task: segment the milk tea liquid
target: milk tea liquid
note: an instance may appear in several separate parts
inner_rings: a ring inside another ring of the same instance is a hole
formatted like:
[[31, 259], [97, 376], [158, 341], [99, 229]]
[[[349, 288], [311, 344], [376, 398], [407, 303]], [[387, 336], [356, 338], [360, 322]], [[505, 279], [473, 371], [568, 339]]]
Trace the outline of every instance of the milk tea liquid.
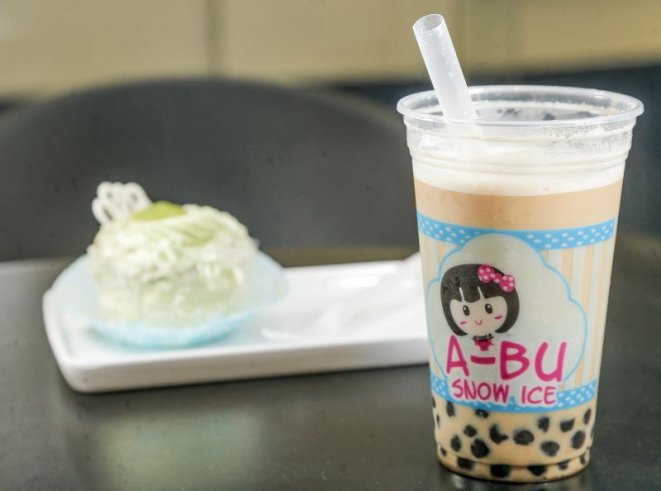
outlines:
[[[430, 369], [437, 454], [443, 464], [456, 472], [485, 479], [530, 482], [556, 479], [578, 472], [589, 463], [596, 412], [596, 400], [622, 178], [635, 118], [628, 118], [607, 126], [599, 121], [624, 109], [564, 101], [518, 101], [512, 94], [509, 101], [483, 101], [477, 105], [481, 118], [501, 121], [531, 121], [530, 126], [455, 127], [404, 112], [412, 156], [430, 344]], [[487, 88], [483, 96], [487, 100], [494, 92], [505, 88]], [[544, 125], [535, 121], [566, 121]], [[415, 109], [424, 111], [422, 98]]]

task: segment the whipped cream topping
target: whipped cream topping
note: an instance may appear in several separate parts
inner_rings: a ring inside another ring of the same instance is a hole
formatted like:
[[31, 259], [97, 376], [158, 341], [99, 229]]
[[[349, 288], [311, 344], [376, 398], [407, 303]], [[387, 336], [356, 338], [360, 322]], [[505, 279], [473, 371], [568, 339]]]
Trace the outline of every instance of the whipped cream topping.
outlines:
[[185, 272], [195, 270], [204, 278], [209, 289], [218, 289], [219, 283], [225, 283], [228, 273], [240, 287], [243, 281], [243, 267], [256, 248], [245, 227], [229, 214], [207, 206], [184, 205], [184, 214], [152, 221], [145, 221], [130, 219], [110, 222], [103, 225], [88, 250], [94, 264], [103, 267], [103, 263], [112, 262], [117, 273], [144, 282], [167, 279], [176, 279]]
[[152, 202], [144, 202], [127, 213], [124, 205], [115, 207], [123, 211], [103, 221], [93, 243], [88, 249], [93, 272], [96, 277], [103, 309], [117, 322], [130, 322], [145, 321], [150, 323], [183, 325], [201, 321], [211, 313], [226, 310], [235, 294], [245, 284], [246, 272], [257, 246], [244, 225], [231, 215], [208, 206], [184, 205], [177, 214], [155, 219], [139, 219], [136, 213], [148, 209]]

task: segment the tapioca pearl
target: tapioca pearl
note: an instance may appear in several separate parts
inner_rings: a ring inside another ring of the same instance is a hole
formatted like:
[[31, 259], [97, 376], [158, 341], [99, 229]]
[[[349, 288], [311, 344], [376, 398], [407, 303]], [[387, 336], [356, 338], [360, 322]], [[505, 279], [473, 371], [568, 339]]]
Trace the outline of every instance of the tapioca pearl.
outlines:
[[581, 455], [579, 459], [581, 464], [585, 465], [586, 463], [586, 455], [585, 453]]
[[534, 441], [534, 437], [533, 433], [528, 430], [524, 429], [515, 430], [513, 437], [514, 442], [519, 445], [528, 445]]
[[494, 464], [490, 466], [490, 472], [493, 477], [501, 478], [505, 478], [509, 476], [511, 472], [511, 468], [509, 465], [501, 464]]
[[578, 449], [582, 447], [582, 446], [585, 441], [585, 436], [586, 438], [585, 432], [579, 430], [572, 436], [571, 441], [572, 446], [574, 449]]
[[482, 458], [487, 456], [490, 452], [489, 448], [483, 440], [476, 438], [473, 442], [471, 446], [471, 451], [473, 455], [477, 458]]
[[476, 435], [477, 434], [477, 430], [471, 425], [467, 425], [464, 429], [464, 434], [469, 437], [472, 437]]
[[473, 470], [475, 463], [474, 461], [460, 457], [457, 458], [457, 463], [458, 467], [459, 467], [466, 470]]
[[546, 471], [546, 466], [544, 465], [531, 465], [527, 467], [530, 473], [534, 475], [535, 476], [539, 476], [543, 475]]
[[541, 430], [546, 433], [548, 431], [550, 424], [550, 420], [548, 417], [544, 416], [537, 419], [537, 427]]
[[489, 417], [489, 412], [485, 410], [481, 409], [477, 409], [475, 412], [476, 416], [480, 417], [481, 418], [485, 418], [485, 419]]
[[435, 397], [432, 397], [432, 404], [433, 408], [436, 408], [436, 401]]
[[440, 450], [442, 456], [445, 457], [447, 456], [447, 452], [443, 446], [439, 446]]
[[451, 447], [455, 452], [459, 452], [460, 451], [462, 447], [462, 443], [460, 438], [458, 435], [454, 435], [450, 442]]
[[437, 413], [436, 415], [435, 422], [436, 420], [436, 425], [440, 430], [441, 423], [441, 419], [440, 414]]
[[556, 455], [558, 452], [560, 448], [560, 446], [557, 442], [548, 440], [550, 441], [543, 441], [540, 446], [541, 449], [543, 453], [547, 455], [552, 457]]
[[499, 444], [503, 442], [504, 441], [509, 439], [508, 435], [502, 433], [499, 428], [498, 425], [492, 425], [490, 428], [489, 433], [490, 439], [497, 444]]
[[447, 401], [446, 408], [446, 412], [449, 417], [454, 417], [455, 415], [455, 409], [454, 405], [451, 401]]
[[565, 461], [560, 462], [557, 464], [560, 470], [565, 470], [568, 468], [569, 464], [569, 460], [565, 460]]
[[572, 430], [574, 426], [575, 420], [573, 417], [572, 419], [568, 420], [561, 421], [560, 424], [560, 428], [562, 432], [568, 432]]
[[591, 418], [592, 410], [590, 407], [585, 413], [583, 417], [583, 420], [585, 425], [589, 424]]

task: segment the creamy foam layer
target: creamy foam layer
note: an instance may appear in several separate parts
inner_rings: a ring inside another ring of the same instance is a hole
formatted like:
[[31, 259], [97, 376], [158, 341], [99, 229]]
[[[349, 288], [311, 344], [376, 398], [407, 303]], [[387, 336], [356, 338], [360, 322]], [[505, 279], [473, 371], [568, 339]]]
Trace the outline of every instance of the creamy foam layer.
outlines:
[[[582, 174], [576, 172], [568, 173], [553, 173], [549, 172], [537, 174], [519, 175], [506, 172], [496, 172], [494, 168], [489, 172], [479, 172], [472, 170], [463, 170], [459, 165], [453, 168], [439, 164], [413, 158], [413, 171], [415, 179], [439, 189], [471, 194], [505, 196], [537, 196], [567, 193], [604, 187], [622, 180], [624, 173], [624, 159], [616, 165], [600, 170]], [[584, 166], [589, 167], [590, 163]]]
[[408, 141], [412, 157], [415, 178], [437, 188], [470, 194], [516, 196], [534, 196], [567, 193], [603, 187], [619, 181], [623, 178], [626, 160], [630, 146], [631, 128], [622, 129], [607, 136], [592, 134], [592, 129], [578, 134], [565, 134], [566, 130], [545, 129], [546, 138], [541, 138], [535, 130], [510, 128], [507, 131], [510, 140], [503, 139], [502, 128], [447, 128], [441, 133], [432, 133], [409, 127]]
[[619, 94], [570, 88], [522, 86], [471, 87], [471, 94], [479, 117], [474, 123], [446, 119], [439, 111], [435, 95], [430, 92], [415, 94], [401, 100], [397, 108], [404, 116], [415, 179], [440, 189], [478, 195], [533, 196], [568, 193], [607, 186], [622, 179], [636, 117], [643, 110], [639, 101]]

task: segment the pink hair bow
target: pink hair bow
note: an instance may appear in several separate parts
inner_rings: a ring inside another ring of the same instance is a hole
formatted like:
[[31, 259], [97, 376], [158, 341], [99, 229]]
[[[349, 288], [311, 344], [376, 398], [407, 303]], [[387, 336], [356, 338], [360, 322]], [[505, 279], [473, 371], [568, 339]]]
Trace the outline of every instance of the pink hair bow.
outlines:
[[502, 275], [496, 272], [494, 268], [489, 265], [481, 265], [478, 269], [478, 277], [481, 282], [486, 283], [493, 282], [499, 285], [504, 292], [512, 292], [515, 288], [515, 278], [510, 274]]

